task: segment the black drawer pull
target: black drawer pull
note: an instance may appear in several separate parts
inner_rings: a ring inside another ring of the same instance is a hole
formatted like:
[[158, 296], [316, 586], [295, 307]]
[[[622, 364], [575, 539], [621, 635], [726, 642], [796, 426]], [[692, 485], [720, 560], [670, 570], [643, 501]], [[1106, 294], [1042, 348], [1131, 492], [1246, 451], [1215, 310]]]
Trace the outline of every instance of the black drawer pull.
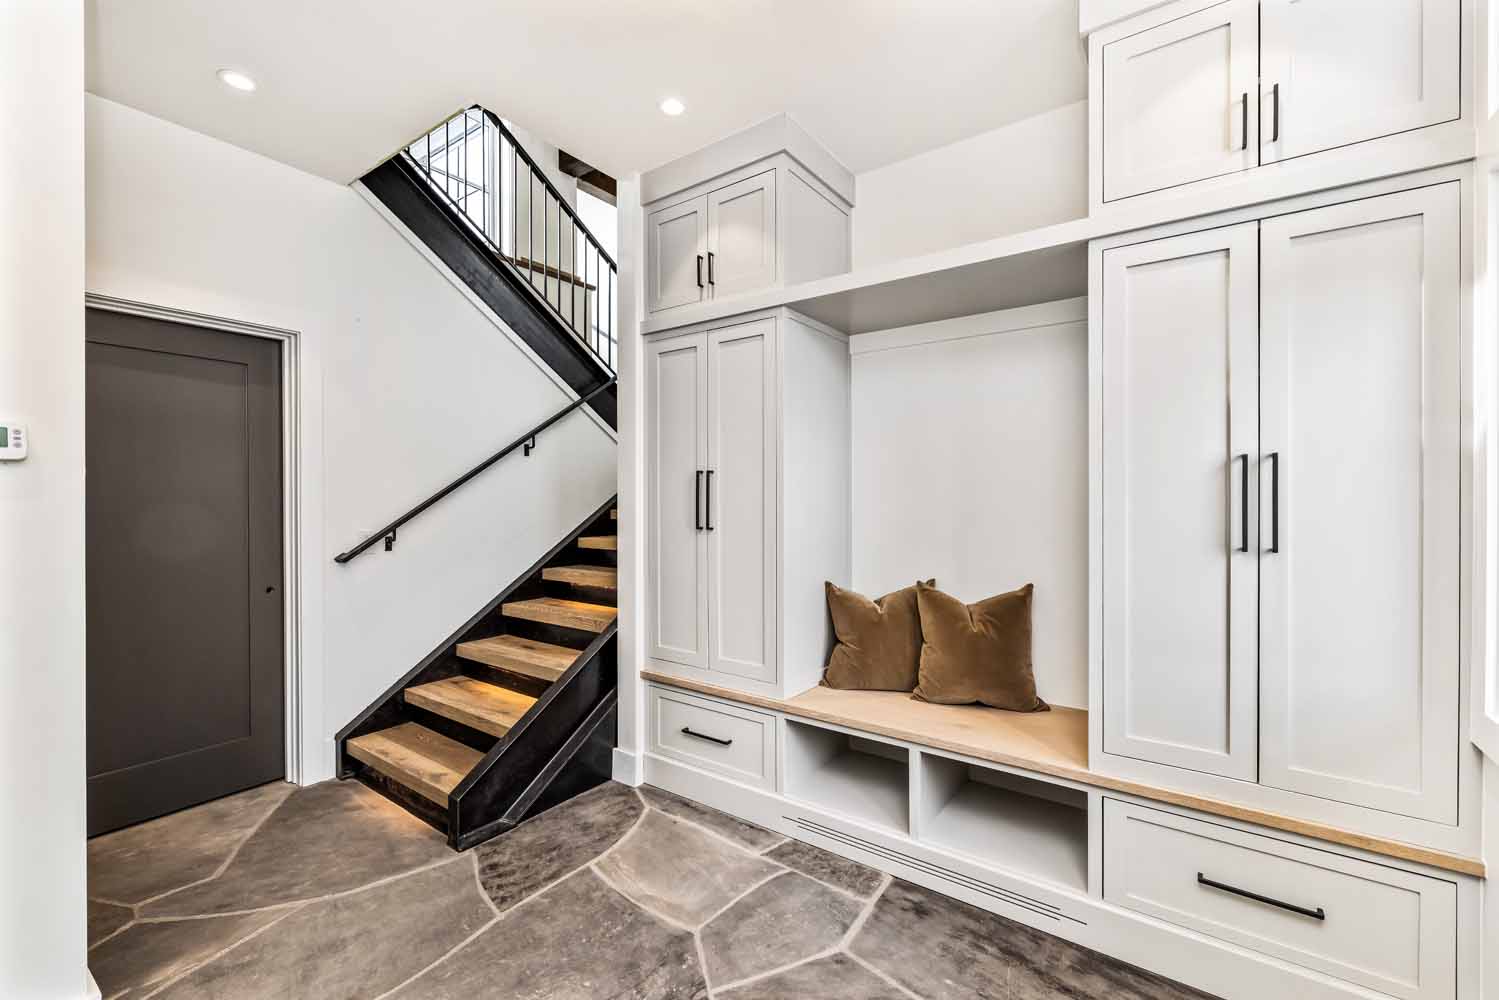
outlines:
[[1275, 899], [1209, 879], [1203, 873], [1197, 872], [1197, 882], [1201, 885], [1279, 908], [1318, 920], [1325, 920], [1326, 914], [1322, 908], [1310, 909]]
[[733, 739], [722, 739], [696, 732], [687, 727], [683, 727], [680, 732], [685, 735], [726, 747], [732, 745]]

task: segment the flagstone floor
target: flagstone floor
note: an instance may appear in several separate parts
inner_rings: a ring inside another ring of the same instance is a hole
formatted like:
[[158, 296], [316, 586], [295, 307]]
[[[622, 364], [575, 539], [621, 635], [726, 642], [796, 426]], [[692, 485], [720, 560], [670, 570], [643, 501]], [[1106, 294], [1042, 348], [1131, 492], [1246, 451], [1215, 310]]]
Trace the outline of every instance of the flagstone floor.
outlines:
[[809, 1000], [1043, 1000], [1202, 1000], [1204, 995], [1021, 925], [649, 787], [605, 784], [474, 850], [455, 855], [437, 833], [357, 782], [331, 782], [303, 789], [272, 784], [90, 841], [89, 847], [89, 965], [105, 997], [211, 1000], [360, 1000], [376, 998], [474, 1000]]

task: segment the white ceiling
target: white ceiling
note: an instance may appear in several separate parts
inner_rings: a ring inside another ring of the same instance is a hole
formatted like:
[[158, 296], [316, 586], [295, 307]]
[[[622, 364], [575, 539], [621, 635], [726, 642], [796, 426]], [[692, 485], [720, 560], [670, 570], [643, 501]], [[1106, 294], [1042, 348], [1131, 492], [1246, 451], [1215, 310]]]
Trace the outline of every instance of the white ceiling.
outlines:
[[[788, 112], [857, 173], [1081, 99], [1087, 87], [1073, 0], [346, 0], [89, 0], [88, 87], [92, 92], [340, 182], [352, 181], [415, 135], [468, 103], [480, 103], [616, 176], [655, 166], [780, 112]], [[223, 67], [243, 68], [261, 85], [253, 96], [231, 92], [214, 78]], [[656, 106], [668, 94], [684, 99], [688, 111], [672, 120]]]

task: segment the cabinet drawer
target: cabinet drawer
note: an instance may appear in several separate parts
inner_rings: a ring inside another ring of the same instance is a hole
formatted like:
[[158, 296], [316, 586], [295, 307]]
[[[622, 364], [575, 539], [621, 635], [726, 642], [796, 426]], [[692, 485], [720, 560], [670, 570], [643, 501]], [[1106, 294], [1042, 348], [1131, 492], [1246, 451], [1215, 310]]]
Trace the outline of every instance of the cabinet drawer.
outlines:
[[1414, 1000], [1452, 1000], [1456, 990], [1456, 884], [1108, 798], [1104, 814], [1104, 897], [1111, 903], [1396, 997]]
[[652, 687], [649, 696], [649, 751], [755, 786], [769, 788], [774, 786], [775, 717], [668, 689]]

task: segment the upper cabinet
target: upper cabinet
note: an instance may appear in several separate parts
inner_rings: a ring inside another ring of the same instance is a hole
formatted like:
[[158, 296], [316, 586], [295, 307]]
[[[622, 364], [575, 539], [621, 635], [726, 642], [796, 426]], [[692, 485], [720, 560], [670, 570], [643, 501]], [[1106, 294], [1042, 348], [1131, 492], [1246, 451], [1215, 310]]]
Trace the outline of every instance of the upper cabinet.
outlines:
[[1233, 0], [1117, 40], [1102, 48], [1103, 102], [1104, 198], [1111, 201], [1245, 169], [1256, 164], [1257, 113], [1258, 13], [1255, 0]]
[[647, 312], [654, 315], [704, 302], [847, 272], [851, 265], [851, 218], [854, 188], [852, 175], [789, 119], [781, 116], [642, 176], [641, 191], [645, 215]]
[[[1105, 26], [1089, 36], [1093, 210], [1143, 195], [1264, 171], [1270, 165], [1453, 122], [1462, 117], [1463, 0], [1181, 0]], [[1442, 152], [1384, 161], [1374, 147], [1341, 160], [1342, 173], [1319, 180], [1317, 187], [1403, 171], [1453, 158]]]

